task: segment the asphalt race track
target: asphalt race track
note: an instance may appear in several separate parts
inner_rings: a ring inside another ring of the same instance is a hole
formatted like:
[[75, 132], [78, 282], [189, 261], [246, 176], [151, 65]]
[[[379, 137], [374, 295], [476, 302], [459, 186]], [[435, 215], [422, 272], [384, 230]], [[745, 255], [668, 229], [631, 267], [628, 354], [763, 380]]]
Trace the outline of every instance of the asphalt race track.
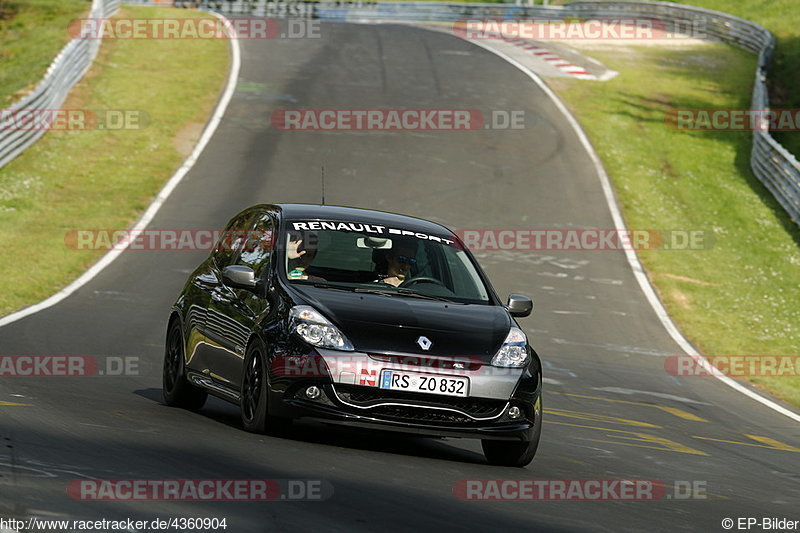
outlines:
[[[682, 352], [667, 334], [640, 289], [622, 252], [477, 252], [501, 297], [515, 291], [535, 298], [535, 313], [520, 321], [545, 363], [545, 423], [538, 457], [525, 469], [487, 467], [477, 440], [417, 438], [300, 423], [286, 437], [260, 436], [242, 431], [237, 407], [212, 399], [198, 414], [162, 405], [160, 369], [168, 308], [204, 252], [127, 251], [90, 283], [59, 304], [0, 329], [0, 355], [79, 355], [138, 358], [140, 376], [3, 379], [0, 401], [29, 404], [0, 406], [0, 516], [45, 516], [102, 519], [208, 516], [227, 517], [229, 531], [503, 530], [517, 527], [521, 531], [722, 531], [722, 518], [761, 517], [800, 519], [800, 429], [796, 423], [710, 378], [675, 378], [664, 371], [664, 357]], [[203, 155], [152, 222], [150, 228], [220, 228], [236, 212], [257, 202], [320, 202], [320, 166], [325, 166], [327, 203], [388, 210], [428, 218], [454, 228], [614, 228], [591, 158], [550, 100], [525, 75], [488, 51], [448, 35], [405, 26], [323, 23], [320, 39], [243, 41], [243, 62], [238, 89], [220, 126]], [[226, 502], [86, 502], [67, 496], [69, 482], [82, 479], [321, 479], [333, 486], [333, 495], [324, 501]], [[404, 108], [526, 110], [526, 129], [457, 132], [283, 132], [269, 126], [270, 113], [280, 108]], [[452, 494], [455, 483], [467, 479], [624, 479], [662, 480], [668, 491], [659, 501], [597, 501], [513, 502], [463, 501]], [[687, 483], [701, 490], [685, 499]]]

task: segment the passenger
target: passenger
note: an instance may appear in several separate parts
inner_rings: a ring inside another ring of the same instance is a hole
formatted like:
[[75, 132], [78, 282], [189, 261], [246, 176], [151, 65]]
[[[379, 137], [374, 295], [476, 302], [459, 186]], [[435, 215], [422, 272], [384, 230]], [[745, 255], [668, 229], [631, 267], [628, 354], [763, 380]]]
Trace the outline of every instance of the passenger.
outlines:
[[306, 270], [314, 260], [317, 254], [318, 248], [317, 236], [314, 234], [308, 234], [304, 236], [298, 235], [290, 236], [290, 240], [287, 249], [287, 266], [288, 278], [291, 280], [300, 280], [327, 281], [323, 278], [306, 274]]

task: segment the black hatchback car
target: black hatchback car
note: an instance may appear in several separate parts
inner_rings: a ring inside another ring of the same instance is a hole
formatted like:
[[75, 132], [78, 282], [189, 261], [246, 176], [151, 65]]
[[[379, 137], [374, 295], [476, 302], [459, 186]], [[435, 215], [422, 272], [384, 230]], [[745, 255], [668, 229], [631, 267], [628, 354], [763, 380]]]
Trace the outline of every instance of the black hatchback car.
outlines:
[[524, 467], [534, 458], [541, 431], [541, 362], [514, 318], [531, 314], [531, 299], [512, 294], [504, 306], [473, 257], [454, 233], [439, 224], [402, 215], [346, 207], [286, 204], [254, 206], [233, 217], [208, 258], [190, 275], [169, 316], [163, 372], [163, 391], [166, 404], [199, 410], [210, 394], [239, 405], [244, 428], [257, 433], [284, 427], [294, 418], [312, 418], [326, 422], [435, 436], [479, 438], [489, 463]]

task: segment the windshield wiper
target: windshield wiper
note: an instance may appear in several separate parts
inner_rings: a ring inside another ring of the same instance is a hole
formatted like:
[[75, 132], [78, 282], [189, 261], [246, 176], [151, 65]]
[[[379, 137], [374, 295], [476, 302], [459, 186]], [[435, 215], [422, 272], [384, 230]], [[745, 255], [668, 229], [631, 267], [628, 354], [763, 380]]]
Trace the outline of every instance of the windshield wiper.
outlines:
[[325, 289], [333, 289], [348, 292], [375, 294], [390, 296], [399, 294], [399, 295], [452, 303], [460, 303], [445, 297], [425, 294], [414, 291], [410, 289], [402, 288], [385, 289], [377, 288], [355, 287], [340, 286], [323, 283], [313, 283], [312, 286]]
[[425, 294], [408, 289], [402, 288], [388, 289], [366, 288], [359, 288], [354, 288], [354, 292], [361, 293], [368, 293], [386, 295], [394, 295], [399, 294], [405, 296], [415, 297], [425, 299], [455, 303], [451, 300], [444, 297]]
[[421, 293], [407, 289], [399, 289], [396, 291], [403, 295], [411, 296], [421, 298], [454, 303], [448, 298], [441, 296], [432, 295]]
[[313, 283], [312, 286], [318, 288], [339, 290], [349, 292], [356, 292], [357, 288], [351, 287], [334, 285], [326, 283]]

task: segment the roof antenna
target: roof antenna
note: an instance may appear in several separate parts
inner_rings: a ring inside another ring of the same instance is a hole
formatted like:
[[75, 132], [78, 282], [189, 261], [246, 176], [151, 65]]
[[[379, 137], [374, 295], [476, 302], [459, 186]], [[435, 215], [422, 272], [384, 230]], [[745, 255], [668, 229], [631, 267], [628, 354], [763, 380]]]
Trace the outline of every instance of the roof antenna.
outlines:
[[324, 170], [324, 166], [325, 165], [321, 166], [321, 188], [322, 186], [321, 203], [323, 205], [325, 205], [325, 191]]

